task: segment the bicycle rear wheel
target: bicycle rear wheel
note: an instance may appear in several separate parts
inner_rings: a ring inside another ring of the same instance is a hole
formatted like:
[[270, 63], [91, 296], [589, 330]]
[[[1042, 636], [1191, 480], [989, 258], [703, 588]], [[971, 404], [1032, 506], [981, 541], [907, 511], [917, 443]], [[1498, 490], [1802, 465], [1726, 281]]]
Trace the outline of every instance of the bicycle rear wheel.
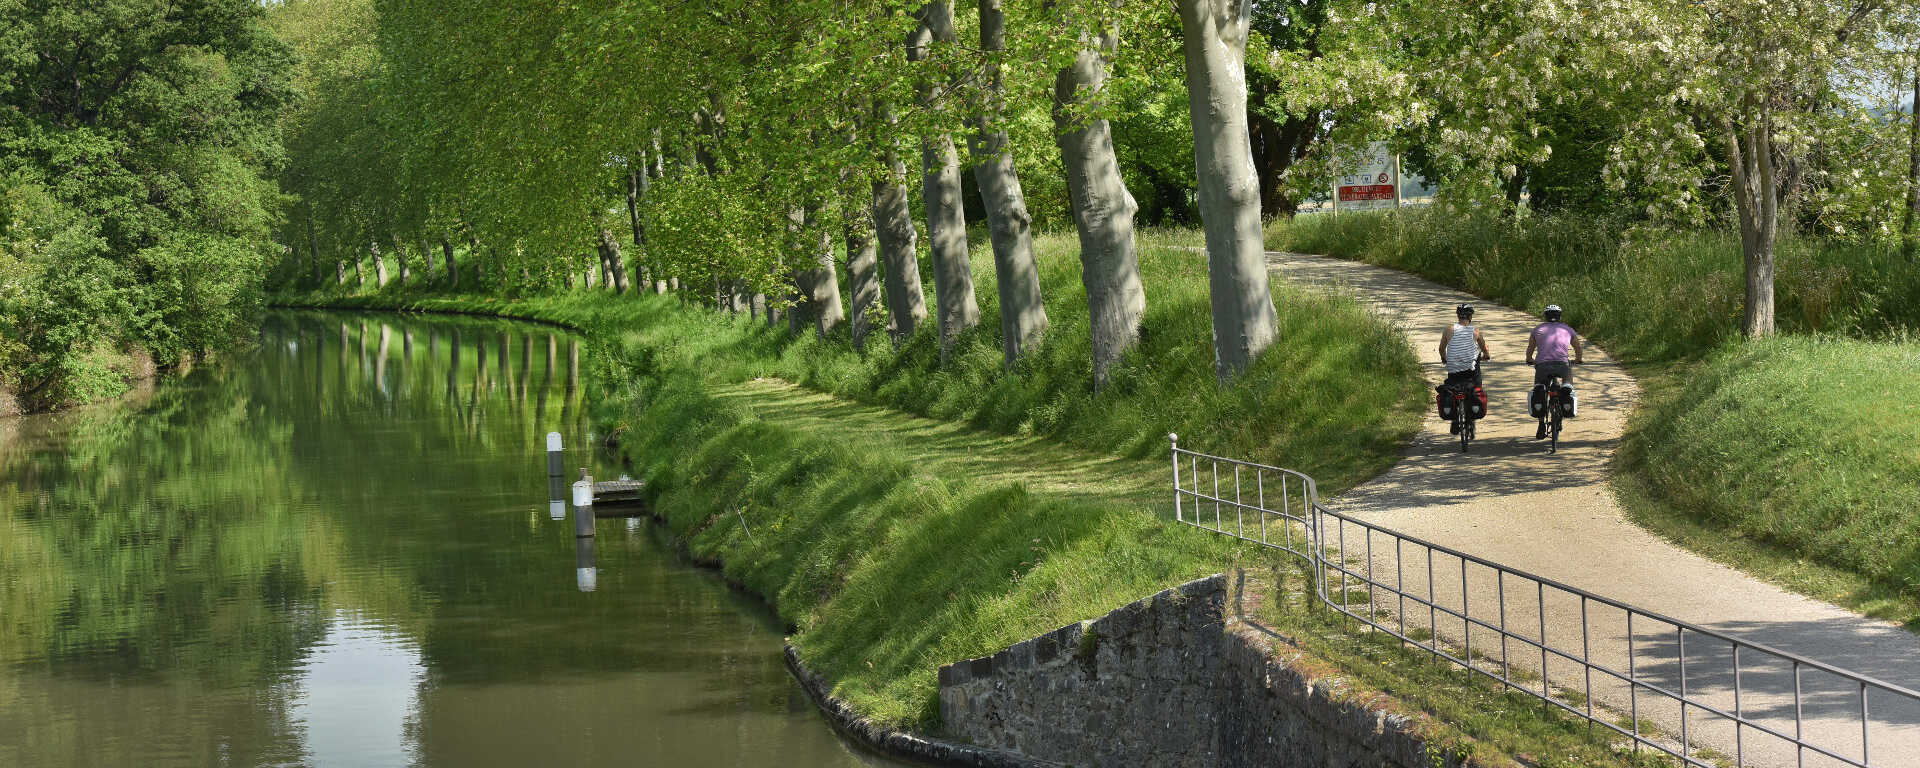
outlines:
[[1561, 413], [1558, 409], [1558, 402], [1553, 403], [1554, 410], [1550, 416], [1549, 437], [1549, 453], [1557, 453], [1557, 444], [1562, 428], [1562, 417]]

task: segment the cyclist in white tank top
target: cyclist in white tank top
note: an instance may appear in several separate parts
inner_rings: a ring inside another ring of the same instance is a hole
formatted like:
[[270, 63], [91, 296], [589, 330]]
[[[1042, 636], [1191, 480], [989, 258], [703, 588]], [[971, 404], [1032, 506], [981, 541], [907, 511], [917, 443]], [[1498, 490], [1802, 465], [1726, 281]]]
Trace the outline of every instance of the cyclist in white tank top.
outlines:
[[1460, 304], [1456, 309], [1457, 323], [1451, 325], [1442, 334], [1438, 348], [1441, 360], [1448, 374], [1448, 382], [1464, 378], [1472, 380], [1477, 386], [1481, 383], [1478, 361], [1491, 359], [1483, 337], [1477, 328], [1471, 324], [1475, 309], [1469, 304]]

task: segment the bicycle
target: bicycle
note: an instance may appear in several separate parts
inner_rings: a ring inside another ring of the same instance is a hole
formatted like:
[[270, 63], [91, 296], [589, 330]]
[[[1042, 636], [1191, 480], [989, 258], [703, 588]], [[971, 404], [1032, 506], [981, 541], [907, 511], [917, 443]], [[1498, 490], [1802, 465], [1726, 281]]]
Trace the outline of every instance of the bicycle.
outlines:
[[[1470, 452], [1469, 446], [1475, 435], [1475, 427], [1478, 419], [1473, 416], [1471, 407], [1479, 405], [1479, 399], [1475, 391], [1478, 385], [1471, 381], [1461, 380], [1444, 382], [1440, 388], [1443, 392], [1443, 396], [1450, 395], [1453, 401], [1452, 431], [1459, 437], [1462, 453]], [[1491, 358], [1482, 355], [1476, 362], [1476, 374], [1478, 370], [1478, 363]]]
[[1445, 386], [1452, 397], [1454, 404], [1453, 427], [1459, 438], [1462, 453], [1468, 452], [1470, 443], [1475, 435], [1475, 421], [1468, 412], [1468, 398], [1471, 391], [1465, 382]]
[[1563, 427], [1563, 420], [1575, 411], [1572, 390], [1563, 377], [1552, 374], [1544, 386], [1543, 411], [1537, 414], [1540, 430], [1547, 435], [1550, 455], [1557, 453], [1557, 443]]
[[1552, 376], [1545, 387], [1546, 396], [1545, 401], [1546, 413], [1540, 417], [1540, 422], [1546, 429], [1548, 436], [1549, 454], [1557, 454], [1557, 441], [1562, 430], [1564, 414], [1561, 399], [1564, 383], [1560, 376]]

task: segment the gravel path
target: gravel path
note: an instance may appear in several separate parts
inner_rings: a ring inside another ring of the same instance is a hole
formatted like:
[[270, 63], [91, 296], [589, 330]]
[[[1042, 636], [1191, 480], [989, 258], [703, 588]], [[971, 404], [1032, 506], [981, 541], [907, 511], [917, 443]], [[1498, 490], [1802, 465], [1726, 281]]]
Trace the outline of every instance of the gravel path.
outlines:
[[[1270, 265], [1296, 283], [1347, 287], [1406, 333], [1433, 383], [1443, 378], [1435, 347], [1458, 302], [1474, 303], [1493, 358], [1483, 369], [1491, 404], [1471, 453], [1463, 455], [1444, 423], [1431, 414], [1401, 462], [1379, 477], [1328, 502], [1329, 508], [1378, 525], [1707, 628], [1913, 689], [1920, 689], [1920, 639], [1897, 626], [1791, 593], [1676, 547], [1627, 521], [1608, 488], [1610, 464], [1639, 391], [1632, 377], [1603, 351], [1589, 345], [1585, 365], [1574, 368], [1582, 412], [1563, 431], [1559, 455], [1548, 455], [1525, 408], [1532, 372], [1522, 363], [1527, 334], [1538, 315], [1509, 309], [1395, 270], [1322, 257], [1269, 252]], [[1592, 658], [1624, 672], [1631, 662], [1640, 677], [1679, 690], [1682, 641], [1688, 691], [1731, 713], [1736, 664], [1728, 644], [1638, 618], [1629, 637], [1623, 612], [1515, 580], [1443, 555], [1428, 559], [1406, 549], [1397, 567], [1409, 593], [1439, 595], [1433, 601], [1489, 623], [1516, 627], [1537, 640], [1543, 612], [1549, 644], [1576, 654], [1582, 650], [1581, 613], [1590, 621], [1585, 643]], [[1802, 672], [1803, 730], [1818, 745], [1852, 761], [1862, 759], [1859, 687], [1814, 669]], [[1792, 666], [1749, 650], [1740, 652], [1741, 711], [1787, 734], [1795, 733]], [[1876, 691], [1869, 695], [1871, 759], [1874, 766], [1920, 766], [1920, 703]], [[1690, 707], [1685, 725], [1691, 741], [1753, 765], [1796, 765], [1793, 747], [1748, 727], [1736, 737], [1730, 721]], [[1432, 629], [1456, 644], [1467, 638], [1496, 672], [1502, 657], [1537, 689], [1540, 648], [1512, 639], [1502, 651], [1498, 633], [1476, 628], [1464, 639], [1461, 620], [1440, 614], [1430, 625], [1424, 608], [1402, 611], [1382, 594], [1378, 603], [1413, 626]], [[1644, 689], [1630, 697], [1626, 686], [1595, 674], [1591, 692], [1603, 706], [1638, 715], [1675, 735], [1683, 728], [1677, 707]], [[1384, 583], [1396, 569], [1392, 539], [1346, 525], [1350, 553], [1372, 543], [1372, 567]], [[1548, 666], [1552, 685], [1581, 692], [1586, 682], [1578, 664], [1555, 661]], [[1803, 765], [1847, 765], [1809, 750]]]

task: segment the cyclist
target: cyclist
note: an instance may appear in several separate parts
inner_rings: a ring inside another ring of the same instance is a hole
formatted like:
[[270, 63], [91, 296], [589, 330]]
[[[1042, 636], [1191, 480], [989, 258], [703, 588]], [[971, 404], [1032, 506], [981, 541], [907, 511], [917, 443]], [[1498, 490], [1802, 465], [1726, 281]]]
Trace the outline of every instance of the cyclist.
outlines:
[[[1568, 324], [1561, 322], [1562, 308], [1557, 305], [1548, 305], [1543, 312], [1544, 321], [1531, 331], [1525, 355], [1526, 364], [1535, 367], [1535, 392], [1537, 397], [1543, 397], [1544, 389], [1551, 378], [1559, 377], [1570, 393], [1573, 378], [1569, 355], [1571, 350], [1571, 363], [1583, 363], [1584, 341]], [[1537, 430], [1536, 439], [1546, 439], [1547, 426], [1543, 420]]]
[[1484, 337], [1472, 323], [1474, 312], [1472, 305], [1463, 303], [1456, 307], [1457, 322], [1449, 326], [1442, 334], [1438, 347], [1440, 358], [1447, 372], [1447, 377], [1442, 389], [1458, 383], [1471, 382], [1474, 387], [1479, 387], [1482, 382], [1479, 361], [1491, 359]]

